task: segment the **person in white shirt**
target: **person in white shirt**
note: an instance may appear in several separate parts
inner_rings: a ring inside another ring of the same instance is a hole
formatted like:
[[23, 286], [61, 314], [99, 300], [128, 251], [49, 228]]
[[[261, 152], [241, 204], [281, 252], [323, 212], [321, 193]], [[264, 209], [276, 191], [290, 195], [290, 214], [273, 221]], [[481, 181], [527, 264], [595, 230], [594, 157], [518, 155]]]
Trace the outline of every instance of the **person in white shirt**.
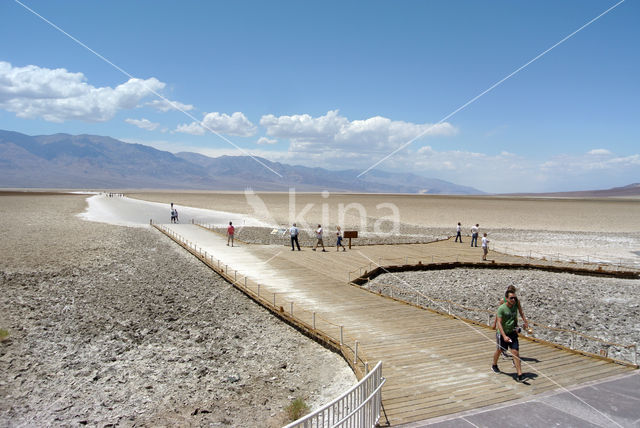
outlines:
[[483, 238], [482, 236], [481, 244], [483, 251], [483, 256], [482, 260], [486, 261], [487, 260], [488, 246], [489, 242], [490, 242], [487, 237], [487, 233], [484, 233]]
[[456, 237], [455, 242], [458, 242], [458, 238], [460, 243], [462, 243], [461, 232], [461, 223], [459, 222], [457, 223], [456, 232]]
[[298, 251], [301, 251], [300, 246], [298, 240], [299, 230], [296, 225], [296, 223], [293, 223], [293, 224], [289, 231], [290, 232], [292, 251], [296, 250], [294, 249], [294, 242], [297, 247]]
[[337, 247], [336, 251], [339, 251], [339, 248], [342, 247], [343, 251], [347, 251], [342, 243], [343, 238], [340, 225], [336, 227], [337, 231], [336, 234], [337, 238], [336, 247]]
[[321, 245], [323, 249], [321, 251], [326, 252], [323, 242], [323, 230], [320, 224], [319, 224], [317, 229], [316, 231], [316, 235], [317, 241], [314, 248], [313, 247], [313, 251], [316, 251], [318, 245]]
[[476, 226], [472, 226], [471, 231], [472, 235], [471, 244], [472, 248], [473, 246], [477, 247], [478, 233], [479, 224], [474, 225]]

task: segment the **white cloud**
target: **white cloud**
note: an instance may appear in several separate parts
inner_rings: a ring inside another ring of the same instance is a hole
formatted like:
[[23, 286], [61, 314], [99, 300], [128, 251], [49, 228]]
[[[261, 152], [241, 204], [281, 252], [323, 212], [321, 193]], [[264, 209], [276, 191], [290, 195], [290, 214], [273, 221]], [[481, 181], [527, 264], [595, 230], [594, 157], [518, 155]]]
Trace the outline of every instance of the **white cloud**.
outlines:
[[267, 135], [290, 140], [292, 150], [321, 151], [331, 147], [346, 150], [367, 150], [391, 151], [412, 140], [424, 137], [438, 135], [454, 135], [457, 131], [450, 123], [436, 124], [417, 124], [401, 121], [393, 121], [384, 117], [377, 116], [363, 120], [349, 121], [346, 117], [340, 116], [338, 110], [330, 111], [325, 115], [315, 118], [307, 114], [287, 116], [264, 115], [259, 123], [266, 128]]
[[265, 145], [276, 144], [278, 140], [276, 139], [270, 139], [266, 137], [260, 137], [257, 142], [258, 145]]
[[189, 124], [182, 124], [178, 125], [175, 131], [176, 132], [184, 133], [194, 135], [204, 135], [206, 131], [198, 122], [193, 122]]
[[13, 67], [10, 63], [0, 61], [0, 108], [15, 113], [18, 117], [30, 119], [39, 118], [52, 122], [62, 122], [70, 120], [78, 120], [94, 122], [103, 122], [111, 119], [121, 110], [134, 108], [141, 100], [164, 88], [165, 84], [154, 78], [144, 80], [132, 78], [114, 88], [108, 87], [97, 88], [87, 83], [83, 73], [72, 73], [64, 69], [49, 69], [31, 65], [23, 67]]
[[175, 132], [180, 132], [189, 133], [195, 135], [203, 135], [206, 129], [220, 134], [224, 134], [245, 137], [253, 136], [256, 132], [256, 126], [248, 120], [244, 114], [240, 112], [235, 112], [230, 116], [224, 113], [213, 112], [205, 115], [201, 122], [193, 122], [190, 124], [184, 124], [177, 127]]
[[586, 154], [599, 156], [604, 155], [610, 155], [612, 154], [609, 150], [605, 149], [595, 149], [590, 151]]
[[155, 100], [151, 101], [144, 104], [145, 106], [149, 106], [159, 111], [163, 112], [167, 112], [171, 110], [187, 111], [191, 111], [195, 108], [193, 105], [185, 104], [175, 101], [160, 99]]
[[136, 119], [126, 118], [125, 122], [146, 130], [151, 131], [158, 129], [160, 125], [159, 123], [155, 123], [150, 121], [149, 120], [144, 118], [142, 119]]

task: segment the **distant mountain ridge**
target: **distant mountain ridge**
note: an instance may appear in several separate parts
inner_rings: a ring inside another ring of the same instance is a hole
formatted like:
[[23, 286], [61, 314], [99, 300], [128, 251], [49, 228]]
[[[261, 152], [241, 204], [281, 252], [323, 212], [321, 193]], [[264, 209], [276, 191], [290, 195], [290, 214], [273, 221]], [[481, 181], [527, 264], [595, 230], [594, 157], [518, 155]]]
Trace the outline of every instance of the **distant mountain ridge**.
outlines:
[[640, 183], [632, 183], [632, 184], [625, 186], [599, 190], [577, 191], [561, 192], [539, 193], [512, 194], [515, 196], [535, 196], [558, 197], [631, 197], [640, 196]]
[[[81, 188], [149, 188], [219, 190], [242, 190], [250, 186], [253, 190], [286, 191], [293, 186], [300, 191], [317, 191], [324, 190], [354, 192], [389, 193], [460, 194], [478, 195], [484, 193], [474, 188], [462, 186], [442, 180], [423, 177], [408, 173], [391, 173], [374, 169], [359, 179], [357, 170], [330, 171], [322, 168], [314, 168], [284, 164], [257, 157], [243, 156], [225, 156], [214, 158], [191, 152], [171, 153], [140, 144], [130, 144], [105, 136], [60, 134], [37, 136], [30, 136], [16, 132], [0, 130], [0, 187]], [[258, 164], [256, 159], [269, 167], [272, 171]]]

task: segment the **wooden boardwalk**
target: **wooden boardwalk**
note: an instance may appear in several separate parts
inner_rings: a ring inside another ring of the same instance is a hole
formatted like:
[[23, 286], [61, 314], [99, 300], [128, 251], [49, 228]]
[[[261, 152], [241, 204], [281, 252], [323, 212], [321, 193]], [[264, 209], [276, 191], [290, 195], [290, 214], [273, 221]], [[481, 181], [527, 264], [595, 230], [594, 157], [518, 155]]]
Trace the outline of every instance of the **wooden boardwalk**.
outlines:
[[[291, 313], [308, 326], [313, 326], [315, 312], [315, 331], [340, 343], [340, 325], [343, 339], [341, 351], [352, 364], [357, 341], [359, 359], [370, 361], [371, 367], [379, 360], [383, 361], [383, 373], [387, 381], [383, 390], [383, 404], [392, 426], [495, 404], [589, 381], [629, 372], [632, 368], [605, 360], [577, 354], [542, 343], [521, 339], [521, 352], [526, 382], [517, 384], [512, 377], [515, 372], [511, 362], [501, 358], [499, 363], [502, 373], [496, 374], [490, 371], [491, 359], [495, 346], [495, 332], [487, 327], [473, 324], [370, 293], [348, 284], [349, 278], [358, 275], [358, 267], [393, 264], [381, 259], [394, 257], [398, 262], [409, 259], [412, 263], [438, 261], [480, 262], [482, 249], [447, 241], [428, 244], [382, 245], [358, 247], [346, 252], [337, 252], [332, 247], [325, 253], [304, 248], [300, 253], [285, 246], [240, 244], [233, 248], [226, 247], [226, 238], [195, 225], [163, 225], [178, 241], [187, 242], [214, 268], [218, 268], [229, 278], [243, 284], [246, 276], [250, 295], [275, 303], [272, 307], [285, 315]], [[490, 253], [490, 258], [500, 262], [523, 262], [519, 257]]]

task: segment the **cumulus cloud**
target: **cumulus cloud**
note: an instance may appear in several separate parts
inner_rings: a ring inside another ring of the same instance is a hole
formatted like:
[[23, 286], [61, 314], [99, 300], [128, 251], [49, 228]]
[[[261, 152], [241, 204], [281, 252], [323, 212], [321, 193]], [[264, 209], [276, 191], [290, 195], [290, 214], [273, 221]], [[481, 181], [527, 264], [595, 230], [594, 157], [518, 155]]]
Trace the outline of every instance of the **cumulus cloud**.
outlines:
[[144, 104], [145, 106], [149, 106], [159, 111], [163, 112], [167, 112], [171, 110], [187, 111], [191, 111], [195, 108], [193, 105], [185, 104], [175, 101], [160, 99], [155, 100], [151, 101]]
[[197, 135], [203, 135], [207, 129], [217, 133], [245, 137], [253, 136], [256, 132], [256, 126], [246, 118], [244, 114], [240, 112], [236, 112], [231, 115], [223, 113], [213, 112], [205, 115], [201, 122], [193, 122], [189, 124], [184, 124], [180, 125], [176, 128], [176, 132], [182, 132]]
[[278, 140], [276, 139], [270, 139], [266, 137], [260, 137], [257, 142], [257, 144], [262, 145], [267, 145], [276, 144]]
[[159, 123], [155, 123], [150, 121], [149, 120], [144, 118], [142, 119], [136, 119], [126, 118], [125, 122], [143, 129], [150, 131], [156, 130], [160, 125]]
[[198, 122], [193, 122], [189, 124], [182, 124], [178, 125], [175, 131], [177, 132], [189, 134], [194, 135], [204, 135], [206, 131]]
[[39, 118], [52, 122], [62, 122], [70, 120], [101, 122], [112, 119], [120, 110], [133, 108], [143, 99], [164, 88], [165, 84], [154, 78], [144, 80], [133, 78], [115, 87], [95, 87], [87, 83], [83, 73], [72, 73], [64, 69], [49, 69], [31, 65], [23, 67], [13, 67], [10, 63], [0, 61], [0, 108], [15, 113], [18, 117], [30, 119]]
[[393, 121], [385, 117], [377, 116], [363, 120], [357, 120], [351, 121], [339, 114], [338, 110], [330, 111], [325, 115], [315, 118], [307, 114], [287, 116], [266, 115], [261, 117], [260, 124], [266, 128], [267, 135], [290, 140], [292, 150], [303, 150], [320, 151], [331, 148], [360, 150], [364, 148], [371, 150], [392, 150], [414, 139], [438, 135], [443, 136], [456, 134], [457, 130], [450, 123], [436, 124], [417, 124], [401, 121]]

